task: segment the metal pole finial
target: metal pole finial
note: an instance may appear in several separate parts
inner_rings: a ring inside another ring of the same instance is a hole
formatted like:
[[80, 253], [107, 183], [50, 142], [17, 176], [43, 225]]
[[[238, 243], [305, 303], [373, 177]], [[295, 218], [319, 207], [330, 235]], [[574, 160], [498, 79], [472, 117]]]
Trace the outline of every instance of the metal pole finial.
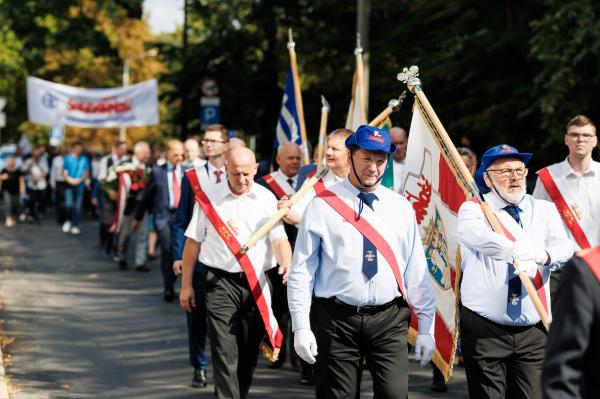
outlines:
[[354, 53], [355, 55], [359, 55], [363, 53], [363, 49], [361, 46], [361, 37], [360, 33], [357, 33], [356, 38], [356, 47]]
[[408, 68], [403, 68], [402, 72], [397, 75], [397, 79], [403, 83], [407, 84], [409, 90], [414, 93], [417, 88], [421, 85], [420, 79], [418, 79], [419, 71], [419, 67], [414, 65]]
[[293, 50], [295, 47], [295, 43], [293, 40], [293, 35], [292, 28], [289, 28], [288, 31], [288, 41], [287, 46], [288, 50]]
[[328, 113], [330, 110], [330, 106], [328, 102], [324, 96], [325, 95], [321, 95], [322, 108], [322, 112], [324, 112]]

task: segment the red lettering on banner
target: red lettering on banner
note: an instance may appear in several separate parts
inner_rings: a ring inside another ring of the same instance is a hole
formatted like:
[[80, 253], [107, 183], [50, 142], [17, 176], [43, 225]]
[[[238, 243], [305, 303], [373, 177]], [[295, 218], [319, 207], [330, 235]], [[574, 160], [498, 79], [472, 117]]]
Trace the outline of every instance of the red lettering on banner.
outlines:
[[131, 111], [131, 100], [129, 99], [122, 101], [117, 101], [113, 99], [108, 99], [100, 100], [96, 102], [92, 101], [82, 101], [70, 98], [68, 102], [67, 111], [79, 111], [85, 113], [121, 113]]
[[407, 191], [405, 196], [411, 203], [415, 212], [416, 216], [417, 223], [421, 224], [427, 214], [427, 210], [431, 199], [432, 191], [432, 187], [430, 182], [422, 174], [421, 179], [423, 181], [416, 184], [421, 188], [419, 194], [415, 195]]

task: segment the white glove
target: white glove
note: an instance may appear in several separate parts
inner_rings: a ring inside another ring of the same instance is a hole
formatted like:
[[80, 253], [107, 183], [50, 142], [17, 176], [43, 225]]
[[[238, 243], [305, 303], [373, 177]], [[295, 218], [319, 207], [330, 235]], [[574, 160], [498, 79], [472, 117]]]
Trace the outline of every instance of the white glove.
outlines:
[[317, 356], [317, 345], [315, 337], [311, 330], [305, 328], [294, 331], [294, 348], [297, 354], [305, 361], [310, 364], [314, 364], [316, 361], [315, 356]]
[[535, 249], [534, 247], [534, 258], [533, 260], [539, 265], [545, 265], [548, 260], [549, 256], [546, 250], [543, 248], [536, 247]]
[[518, 275], [521, 271], [525, 272], [529, 278], [535, 278], [535, 276], [538, 270], [538, 266], [537, 265], [534, 261], [530, 260], [523, 261], [519, 259], [514, 274]]
[[529, 242], [517, 241], [514, 246], [511, 253], [512, 258], [513, 262], [516, 258], [519, 261], [535, 261], [535, 253], [533, 245]]
[[415, 360], [420, 360], [420, 365], [424, 366], [429, 363], [436, 349], [434, 337], [431, 335], [424, 335], [418, 334], [415, 345]]

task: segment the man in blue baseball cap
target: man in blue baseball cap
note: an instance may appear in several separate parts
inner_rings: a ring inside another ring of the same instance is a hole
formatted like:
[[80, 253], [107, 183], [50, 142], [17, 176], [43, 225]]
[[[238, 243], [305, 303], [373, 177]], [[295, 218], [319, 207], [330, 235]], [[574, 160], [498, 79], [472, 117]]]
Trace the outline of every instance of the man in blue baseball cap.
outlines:
[[355, 398], [363, 357], [367, 358], [373, 379], [373, 388], [376, 398], [403, 398], [407, 397], [408, 367], [406, 339], [410, 314], [409, 302], [419, 320], [419, 333], [416, 343], [417, 358], [424, 364], [429, 362], [435, 350], [434, 332], [435, 299], [413, 209], [404, 197], [380, 185], [389, 156], [396, 149], [387, 131], [369, 126], [361, 126], [345, 142], [351, 167], [347, 179], [322, 190], [309, 203], [300, 223], [288, 286], [288, 302], [291, 314], [295, 349], [300, 357], [311, 364], [316, 362], [315, 377], [317, 397], [338, 398]]
[[522, 271], [531, 278], [542, 303], [550, 315], [549, 279], [551, 271], [561, 268], [573, 253], [573, 247], [568, 239], [555, 206], [549, 202], [535, 199], [526, 193], [527, 164], [533, 155], [502, 143], [485, 152], [475, 176], [476, 183], [484, 194], [485, 201], [508, 233], [504, 236], [496, 233], [492, 230], [479, 203], [467, 200], [460, 208], [457, 221], [462, 261], [462, 270], [460, 324], [463, 354], [470, 397], [486, 397], [491, 398], [518, 397], [541, 398], [541, 376], [547, 333], [533, 304], [517, 274]]

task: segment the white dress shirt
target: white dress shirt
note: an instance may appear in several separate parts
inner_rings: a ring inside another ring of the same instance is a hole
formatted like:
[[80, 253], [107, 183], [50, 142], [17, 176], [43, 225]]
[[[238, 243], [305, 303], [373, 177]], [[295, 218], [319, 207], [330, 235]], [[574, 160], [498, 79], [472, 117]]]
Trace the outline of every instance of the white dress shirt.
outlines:
[[[282, 173], [280, 169], [269, 174], [277, 183], [281, 187], [288, 197], [294, 194], [296, 191], [294, 188], [297, 182], [297, 175], [290, 177]], [[290, 179], [292, 180], [292, 185], [287, 181]]]
[[169, 162], [167, 162], [167, 178], [169, 198], [169, 209], [176, 209], [173, 187], [173, 173], [175, 173], [177, 181], [179, 182], [180, 196], [181, 194], [181, 189], [182, 169], [181, 165], [175, 167]]
[[[379, 252], [377, 273], [368, 281], [362, 272], [363, 256], [363, 235], [320, 197], [315, 197], [307, 207], [298, 232], [288, 284], [288, 301], [294, 330], [310, 327], [309, 316], [312, 296], [327, 298], [335, 297], [342, 302], [352, 305], [382, 305], [401, 295], [393, 271], [383, 256]], [[373, 211], [365, 205], [361, 214], [376, 222], [380, 232], [394, 250], [408, 297], [408, 301], [419, 318], [419, 334], [433, 334], [435, 307], [435, 297], [413, 208], [404, 197], [380, 185], [374, 191], [378, 198], [373, 205]], [[351, 204], [357, 213], [359, 205], [358, 190], [347, 179], [330, 188], [341, 193], [340, 198]], [[337, 190], [340, 185], [346, 190]]]
[[[308, 204], [316, 194], [314, 187], [309, 190], [306, 193], [291, 209], [298, 214], [299, 218], [301, 219]], [[322, 178], [323, 183], [326, 188], [328, 188], [334, 184], [344, 181], [345, 177], [343, 178], [338, 176], [329, 169], [326, 174]], [[307, 181], [309, 178], [307, 176]]]
[[108, 173], [109, 165], [109, 160], [111, 160], [111, 166], [113, 165], [117, 165], [120, 161], [118, 157], [114, 154], [111, 153], [106, 155], [100, 159], [99, 168], [97, 176], [97, 179], [100, 181], [106, 180]]
[[204, 166], [207, 162], [208, 161], [202, 158], [198, 157], [193, 161], [191, 163], [192, 166], [196, 167], [200, 167]]
[[[600, 244], [600, 200], [598, 196], [600, 193], [600, 163], [592, 160], [587, 170], [582, 174], [575, 172], [569, 163], [567, 158], [564, 161], [548, 166], [549, 171], [557, 184], [561, 188], [561, 193], [572, 210], [574, 214], [578, 219], [577, 221], [585, 233], [592, 248]], [[539, 177], [538, 178], [532, 195], [536, 198], [552, 201]], [[577, 250], [581, 249], [573, 237], [571, 231], [565, 226], [568, 234], [576, 247]]]
[[[509, 273], [509, 263], [512, 263], [512, 252], [515, 245], [511, 240], [494, 232], [486, 220], [480, 205], [472, 201], [466, 201], [459, 209], [457, 226], [460, 245], [462, 264], [461, 302], [465, 307], [498, 324], [518, 326], [529, 326], [538, 323], [540, 319], [530, 298], [522, 286], [521, 315], [513, 321], [507, 314], [508, 282], [510, 278], [515, 277], [514, 273]], [[550, 271], [561, 268], [573, 254], [573, 246], [568, 238], [555, 206], [549, 202], [535, 199], [530, 195], [526, 195], [519, 204], [522, 229], [519, 233], [530, 240], [533, 245], [546, 250], [550, 257], [550, 265], [538, 267], [545, 287], [548, 306], [550, 306], [549, 283]], [[511, 218], [503, 208], [507, 205], [494, 193], [488, 193], [484, 197], [488, 205], [500, 218], [507, 220]]]
[[393, 160], [393, 173], [394, 183], [393, 190], [398, 193], [402, 194], [404, 182], [405, 174], [405, 161], [401, 162], [396, 162], [398, 161]]
[[[256, 230], [277, 213], [277, 201], [274, 195], [267, 189], [257, 184], [252, 184], [249, 192], [242, 196], [237, 196], [232, 193], [228, 184], [220, 184], [202, 188], [221, 218], [235, 236], [240, 245], [244, 245]], [[208, 266], [233, 273], [242, 272], [242, 268], [197, 203], [195, 203], [192, 218], [185, 233], [186, 236], [201, 244], [199, 261]], [[272, 254], [270, 242], [283, 238], [287, 238], [282, 222], [280, 220], [271, 231], [246, 252], [257, 271], [270, 269], [277, 264]]]

